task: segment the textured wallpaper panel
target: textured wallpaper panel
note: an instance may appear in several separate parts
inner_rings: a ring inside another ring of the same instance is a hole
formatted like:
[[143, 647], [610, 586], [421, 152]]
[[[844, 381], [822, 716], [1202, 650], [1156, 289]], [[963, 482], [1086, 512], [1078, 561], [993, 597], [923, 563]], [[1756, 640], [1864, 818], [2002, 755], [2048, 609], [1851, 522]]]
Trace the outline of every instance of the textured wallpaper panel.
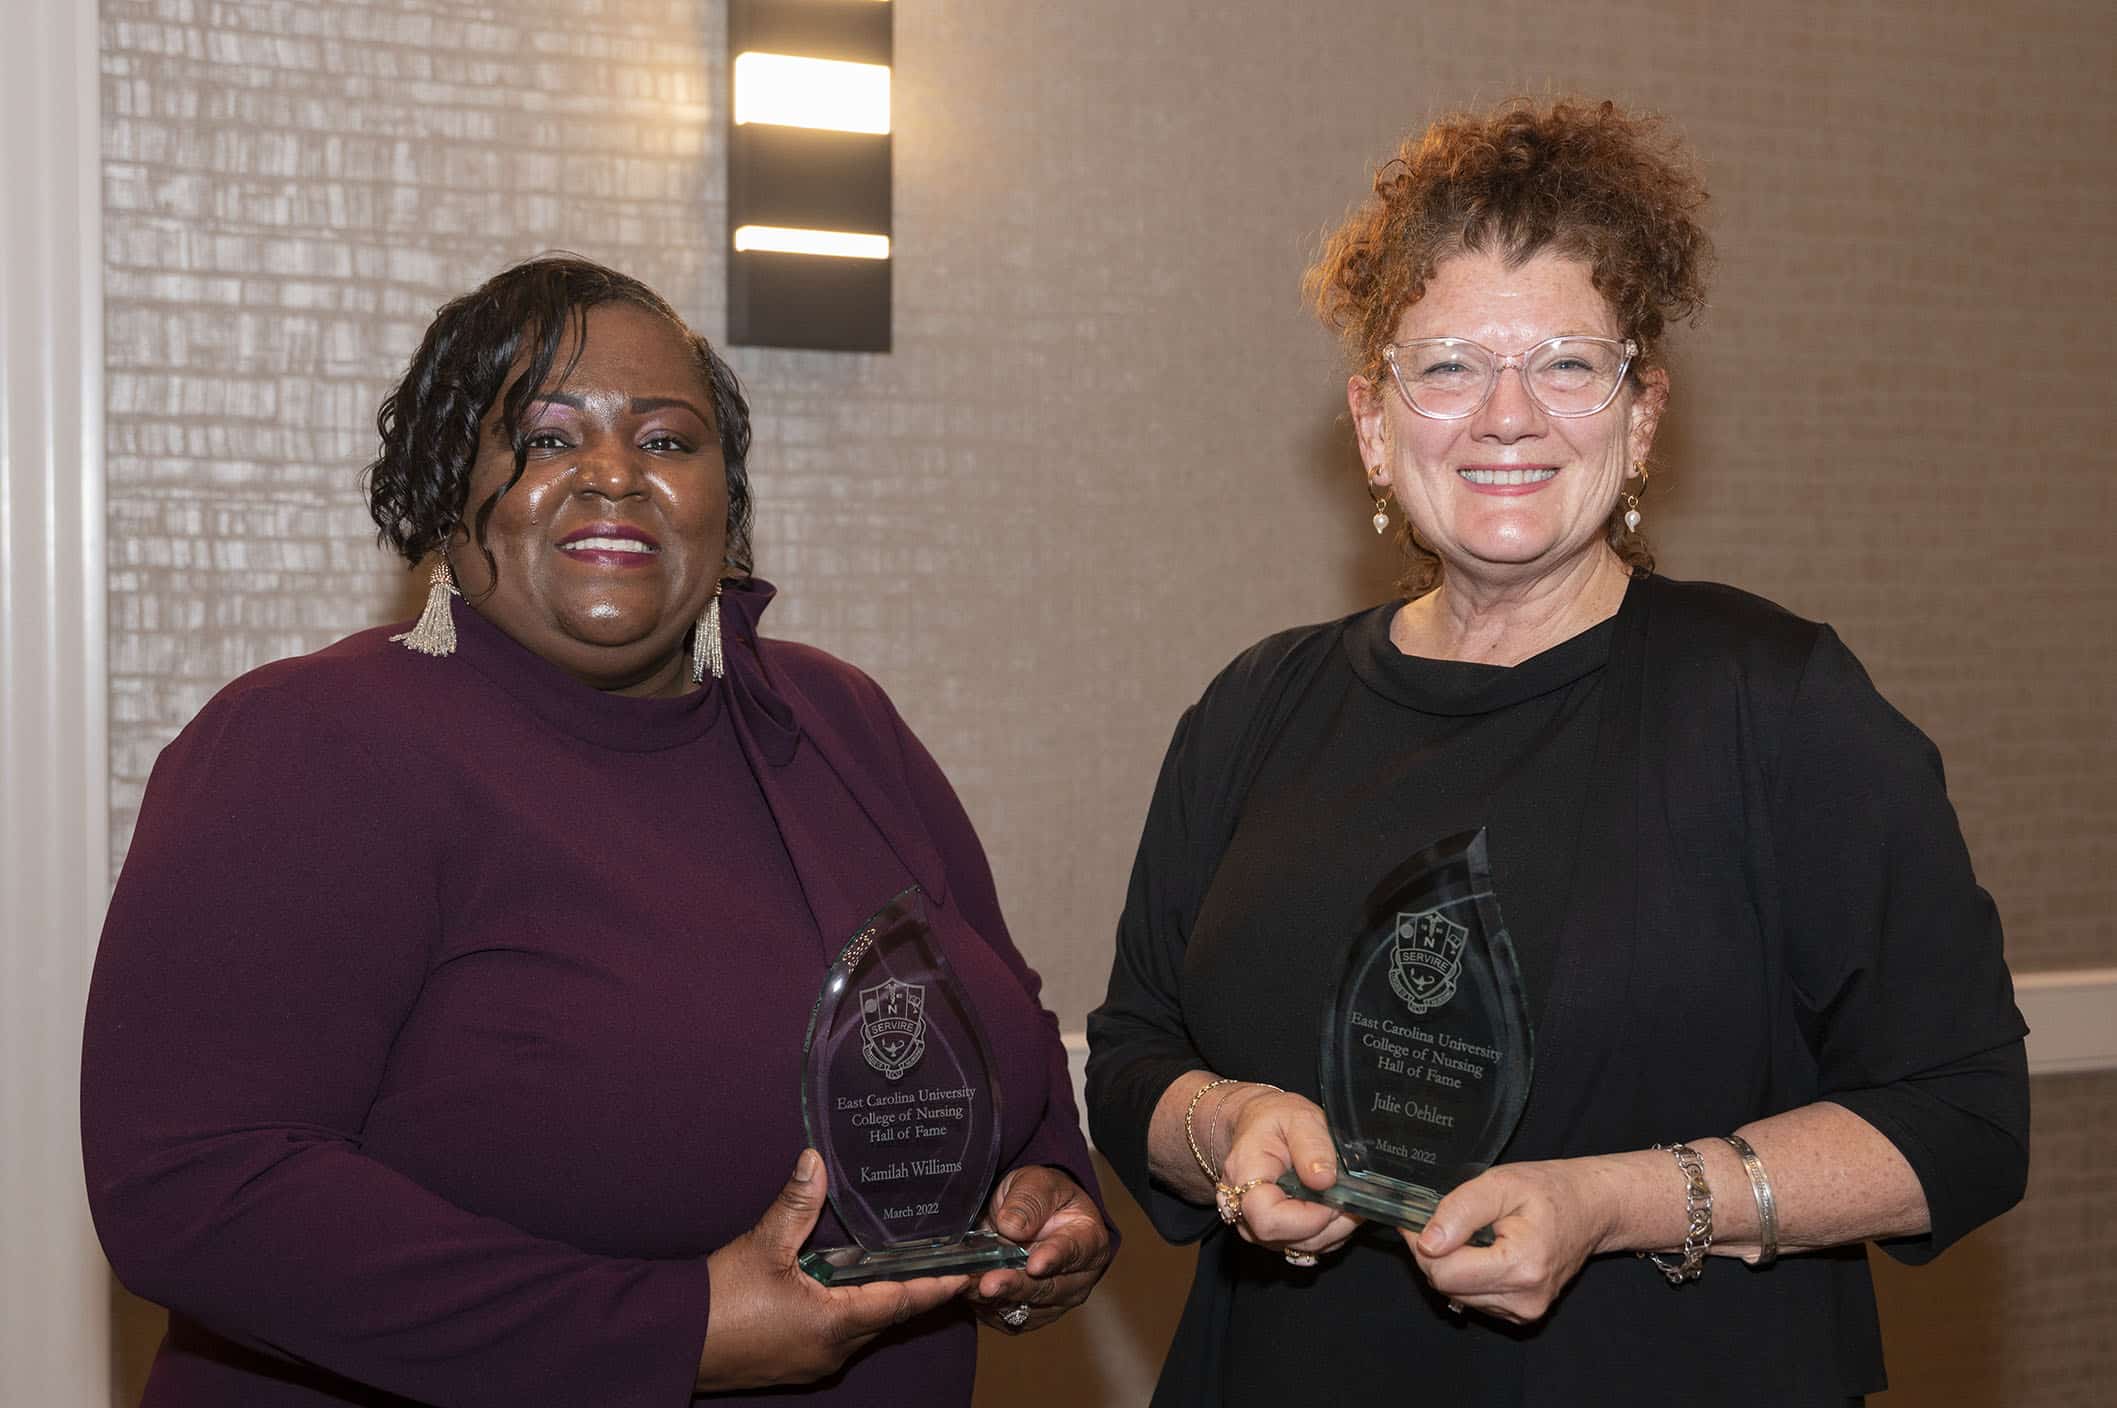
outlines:
[[[1366, 526], [1333, 348], [1300, 310], [1295, 287], [1317, 231], [1360, 195], [1369, 163], [1426, 113], [1523, 89], [1605, 92], [1667, 111], [1705, 160], [1723, 261], [1712, 310], [1675, 344], [1676, 398], [1646, 514], [1666, 571], [1731, 580], [1836, 623], [1890, 696], [1941, 743], [1972, 846], [2025, 967], [2117, 962], [2117, 785], [2104, 735], [2117, 706], [2117, 586], [2105, 568], [2117, 476], [2105, 425], [2113, 378], [2099, 350], [2112, 296], [2114, 22], [2102, 5], [1600, 3], [1584, 8], [990, 3], [897, 5], [897, 351], [885, 357], [735, 350], [756, 402], [759, 570], [785, 588], [772, 625], [846, 655], [881, 678], [948, 768], [985, 833], [1016, 928], [1070, 1025], [1095, 1001], [1140, 814], [1174, 717], [1226, 658], [1264, 632], [1373, 601], [1393, 572]], [[302, 3], [106, 0], [106, 59], [115, 813], [121, 842], [152, 754], [213, 689], [240, 670], [407, 610], [408, 579], [373, 550], [354, 486], [376, 404], [435, 304], [523, 254], [566, 246], [621, 264], [661, 287], [711, 334], [720, 330], [721, 7], [698, 0]]]
[[712, 36], [697, 5], [615, 0], [498, 6], [451, 3], [225, 3], [221, 0], [111, 0], [103, 6], [114, 845], [120, 856], [153, 755], [219, 686], [242, 671], [407, 612], [411, 582], [375, 548], [356, 477], [374, 445], [373, 414], [438, 305], [511, 261], [550, 248], [569, 247], [627, 268], [672, 293], [704, 282], [706, 221], [717, 220], [718, 158], [708, 139]]

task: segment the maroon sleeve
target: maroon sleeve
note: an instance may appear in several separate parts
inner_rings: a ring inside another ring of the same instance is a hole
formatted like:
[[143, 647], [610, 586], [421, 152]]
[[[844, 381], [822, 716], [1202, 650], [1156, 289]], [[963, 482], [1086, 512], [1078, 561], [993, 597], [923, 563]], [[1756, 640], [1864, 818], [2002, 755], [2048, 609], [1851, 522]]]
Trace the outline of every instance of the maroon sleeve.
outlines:
[[889, 713], [902, 750], [914, 800], [946, 867], [950, 894], [967, 919], [1014, 974], [1037, 1007], [1049, 1075], [1045, 1116], [1011, 1167], [1046, 1165], [1064, 1170], [1102, 1207], [1115, 1247], [1116, 1227], [1110, 1222], [1081, 1128], [1066, 1054], [1055, 1015], [1041, 1004], [1041, 980], [1015, 947], [1004, 920], [986, 854], [959, 799], [937, 763], [892, 707]]
[[689, 1399], [709, 1310], [706, 1261], [628, 1260], [591, 1255], [459, 1208], [362, 1153], [359, 1136], [400, 1027], [420, 991], [440, 925], [435, 886], [438, 823], [405, 819], [398, 803], [418, 782], [362, 745], [302, 692], [246, 682], [215, 700], [158, 761], [106, 923], [88, 1004], [82, 1078], [82, 1124], [89, 1197], [101, 1240], [120, 1279], [134, 1291], [241, 1343], [421, 1401], [452, 1404], [684, 1405]]

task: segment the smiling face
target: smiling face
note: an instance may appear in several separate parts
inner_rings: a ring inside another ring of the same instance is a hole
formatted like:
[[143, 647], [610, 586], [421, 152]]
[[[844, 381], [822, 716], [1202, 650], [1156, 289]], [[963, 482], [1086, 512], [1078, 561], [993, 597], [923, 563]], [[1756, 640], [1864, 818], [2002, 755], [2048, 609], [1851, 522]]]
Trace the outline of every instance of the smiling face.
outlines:
[[[1518, 371], [1503, 370], [1489, 399], [1476, 413], [1457, 420], [1435, 420], [1413, 412], [1386, 371], [1375, 381], [1355, 376], [1347, 388], [1364, 460], [1377, 491], [1396, 498], [1420, 536], [1445, 563], [1444, 581], [1475, 588], [1506, 588], [1582, 565], [1604, 547], [1604, 527], [1634, 462], [1645, 458], [1666, 396], [1666, 375], [1655, 368], [1630, 381], [1603, 411], [1580, 417], [1550, 416], [1527, 394]], [[1503, 355], [1524, 352], [1548, 338], [1565, 335], [1622, 338], [1626, 335], [1582, 262], [1542, 252], [1512, 270], [1498, 254], [1471, 251], [1442, 261], [1421, 298], [1398, 319], [1394, 342], [1447, 337], [1473, 340]]]
[[[497, 564], [497, 580], [470, 534], [479, 506], [509, 483], [514, 453], [501, 422], [503, 394], [487, 409], [470, 481], [467, 522], [451, 539], [451, 559], [466, 601], [515, 640], [596, 688], [627, 694], [679, 694], [689, 688], [685, 635], [712, 595], [724, 564], [728, 511], [726, 475], [706, 378], [682, 332], [659, 315], [631, 303], [609, 302], [588, 310], [579, 358], [561, 385], [546, 383], [523, 411], [527, 467], [494, 505], [482, 542]], [[556, 366], [563, 368], [573, 349], [571, 337], [561, 344]]]

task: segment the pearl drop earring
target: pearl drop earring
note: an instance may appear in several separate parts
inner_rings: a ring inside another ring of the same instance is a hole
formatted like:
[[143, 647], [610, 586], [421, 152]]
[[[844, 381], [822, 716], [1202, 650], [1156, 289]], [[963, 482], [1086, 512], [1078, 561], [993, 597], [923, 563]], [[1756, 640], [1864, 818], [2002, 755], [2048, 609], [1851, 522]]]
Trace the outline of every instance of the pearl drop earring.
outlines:
[[1643, 459], [1634, 463], [1634, 472], [1639, 481], [1639, 492], [1624, 492], [1620, 497], [1626, 508], [1623, 519], [1626, 531], [1637, 534], [1642, 520], [1639, 494], [1645, 490], [1648, 478], [1648, 472]]

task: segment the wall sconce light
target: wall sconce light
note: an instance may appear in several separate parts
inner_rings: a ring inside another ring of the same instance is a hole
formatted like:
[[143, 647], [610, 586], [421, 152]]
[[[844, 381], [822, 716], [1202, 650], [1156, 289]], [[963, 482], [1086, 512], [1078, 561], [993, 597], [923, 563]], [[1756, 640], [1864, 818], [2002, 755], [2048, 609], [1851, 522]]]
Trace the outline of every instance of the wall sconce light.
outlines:
[[728, 0], [732, 129], [728, 139], [729, 343], [741, 345], [887, 352], [891, 344], [891, 75], [894, 8], [885, 0]]

